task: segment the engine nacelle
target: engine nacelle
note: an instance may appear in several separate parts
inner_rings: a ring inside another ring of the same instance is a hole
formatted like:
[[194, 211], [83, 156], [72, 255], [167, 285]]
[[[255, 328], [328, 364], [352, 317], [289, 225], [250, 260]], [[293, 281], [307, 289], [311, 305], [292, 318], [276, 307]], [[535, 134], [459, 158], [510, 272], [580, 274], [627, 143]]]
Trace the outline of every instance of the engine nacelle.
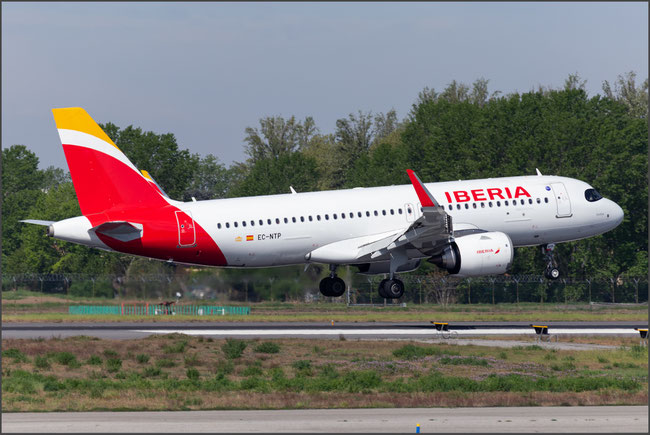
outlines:
[[[358, 273], [367, 275], [384, 274], [390, 273], [390, 264], [389, 260], [384, 262], [380, 262], [359, 264], [355, 265], [360, 269]], [[409, 272], [414, 270], [418, 268], [421, 260], [417, 259], [418, 260], [411, 260], [407, 263], [399, 267], [396, 272]]]
[[455, 239], [455, 241], [445, 247], [442, 253], [432, 257], [428, 260], [451, 273], [461, 277], [466, 277], [501, 274], [505, 273], [513, 261], [514, 249], [511, 239], [507, 234], [500, 232], [485, 232], [463, 236]]

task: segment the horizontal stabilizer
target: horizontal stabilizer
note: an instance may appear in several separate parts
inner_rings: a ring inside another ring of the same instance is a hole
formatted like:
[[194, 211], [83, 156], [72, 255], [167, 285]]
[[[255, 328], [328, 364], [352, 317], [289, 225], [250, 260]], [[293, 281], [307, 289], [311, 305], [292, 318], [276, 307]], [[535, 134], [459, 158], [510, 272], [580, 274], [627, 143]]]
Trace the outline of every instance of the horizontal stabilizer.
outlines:
[[123, 221], [113, 221], [107, 222], [93, 228], [96, 234], [104, 235], [123, 242], [126, 242], [141, 238], [143, 233], [143, 228], [142, 224]]
[[20, 222], [33, 224], [45, 226], [49, 226], [55, 222], [56, 221], [37, 220], [27, 219], [29, 220], [21, 220]]

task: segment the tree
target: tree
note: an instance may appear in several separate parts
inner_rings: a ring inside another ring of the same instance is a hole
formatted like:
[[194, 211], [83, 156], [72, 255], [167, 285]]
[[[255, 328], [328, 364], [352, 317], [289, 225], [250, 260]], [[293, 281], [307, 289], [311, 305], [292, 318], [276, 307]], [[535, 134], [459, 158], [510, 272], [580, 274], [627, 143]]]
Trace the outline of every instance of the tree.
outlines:
[[179, 149], [175, 136], [171, 133], [159, 134], [149, 131], [143, 132], [141, 128], [136, 128], [131, 125], [122, 130], [110, 122], [101, 127], [113, 141], [127, 156], [136, 167], [141, 170], [147, 170], [155, 180], [171, 198], [181, 198], [184, 192], [188, 187], [199, 162], [199, 156], [191, 153], [186, 149]]
[[193, 197], [197, 200], [202, 200], [222, 198], [226, 197], [229, 189], [233, 180], [231, 171], [222, 164], [217, 157], [210, 154], [198, 161], [197, 167], [189, 184], [184, 191], [182, 196], [184, 201], [189, 201]]
[[315, 160], [305, 156], [301, 153], [281, 154], [278, 158], [267, 158], [256, 161], [249, 169], [245, 177], [232, 191], [232, 195], [236, 197], [241, 196], [267, 195], [285, 193], [290, 193], [290, 185], [297, 191], [302, 192], [317, 190], [318, 172]]
[[642, 85], [637, 88], [636, 83], [636, 74], [633, 70], [623, 75], [619, 75], [614, 85], [614, 90], [606, 79], [602, 87], [606, 97], [624, 104], [627, 108], [631, 116], [641, 118], [647, 119], [648, 111], [648, 79], [646, 78]]
[[260, 128], [246, 127], [245, 151], [252, 163], [268, 158], [278, 158], [283, 155], [297, 151], [308, 145], [313, 138], [317, 134], [318, 130], [312, 117], [308, 117], [302, 122], [296, 120], [294, 115], [287, 120], [280, 116], [266, 117], [259, 120]]
[[2, 256], [3, 270], [6, 265], [7, 256], [15, 252], [20, 245], [20, 232], [24, 224], [18, 221], [27, 218], [30, 208], [43, 194], [41, 190], [44, 178], [42, 172], [38, 170], [39, 158], [24, 145], [15, 145], [2, 150]]

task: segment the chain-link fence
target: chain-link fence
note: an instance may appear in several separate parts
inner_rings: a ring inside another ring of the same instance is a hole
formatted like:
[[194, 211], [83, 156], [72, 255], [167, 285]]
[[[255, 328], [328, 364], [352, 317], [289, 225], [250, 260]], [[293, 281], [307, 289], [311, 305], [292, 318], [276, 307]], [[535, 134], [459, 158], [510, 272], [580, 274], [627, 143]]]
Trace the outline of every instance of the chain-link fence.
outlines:
[[[648, 301], [648, 281], [646, 277], [634, 277], [613, 279], [590, 279], [580, 280], [565, 278], [550, 280], [540, 275], [499, 276], [474, 278], [436, 277], [412, 275], [404, 276], [399, 277], [405, 282], [405, 293], [399, 302], [448, 304], [489, 303], [547, 302], [556, 303], [593, 302], [616, 303], [643, 303]], [[366, 282], [351, 286], [349, 299], [351, 303], [379, 303], [383, 302], [376, 290], [383, 276], [369, 277]]]
[[[297, 301], [309, 301], [326, 299], [318, 291], [318, 279], [306, 284], [295, 279], [278, 279], [250, 277], [226, 278], [213, 275], [182, 275], [146, 274], [129, 277], [112, 275], [58, 274], [5, 274], [2, 278], [2, 291], [8, 291], [22, 289], [46, 293], [63, 293], [73, 296], [119, 298], [141, 298], [175, 299], [179, 293], [185, 299], [252, 302], [268, 300]], [[643, 303], [648, 301], [648, 281], [646, 277], [599, 278], [581, 280], [562, 278], [552, 281], [538, 275], [501, 276], [460, 279], [452, 276], [442, 277], [404, 274], [399, 277], [405, 282], [405, 295], [395, 302], [449, 304], [540, 302], [562, 303], [585, 302], [622, 303]], [[360, 304], [384, 303], [377, 290], [383, 275], [373, 276], [353, 275], [347, 278], [350, 291], [336, 300], [343, 303]]]

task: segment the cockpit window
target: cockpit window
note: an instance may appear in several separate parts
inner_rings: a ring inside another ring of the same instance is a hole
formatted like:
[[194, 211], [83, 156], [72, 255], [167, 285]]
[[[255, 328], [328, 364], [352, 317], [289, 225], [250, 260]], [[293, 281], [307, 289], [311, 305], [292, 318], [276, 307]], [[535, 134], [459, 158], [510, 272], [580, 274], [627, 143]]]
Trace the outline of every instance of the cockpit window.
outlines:
[[593, 189], [587, 189], [585, 192], [585, 196], [586, 200], [590, 202], [594, 202], [599, 200], [603, 198], [602, 197], [596, 190], [592, 188]]

